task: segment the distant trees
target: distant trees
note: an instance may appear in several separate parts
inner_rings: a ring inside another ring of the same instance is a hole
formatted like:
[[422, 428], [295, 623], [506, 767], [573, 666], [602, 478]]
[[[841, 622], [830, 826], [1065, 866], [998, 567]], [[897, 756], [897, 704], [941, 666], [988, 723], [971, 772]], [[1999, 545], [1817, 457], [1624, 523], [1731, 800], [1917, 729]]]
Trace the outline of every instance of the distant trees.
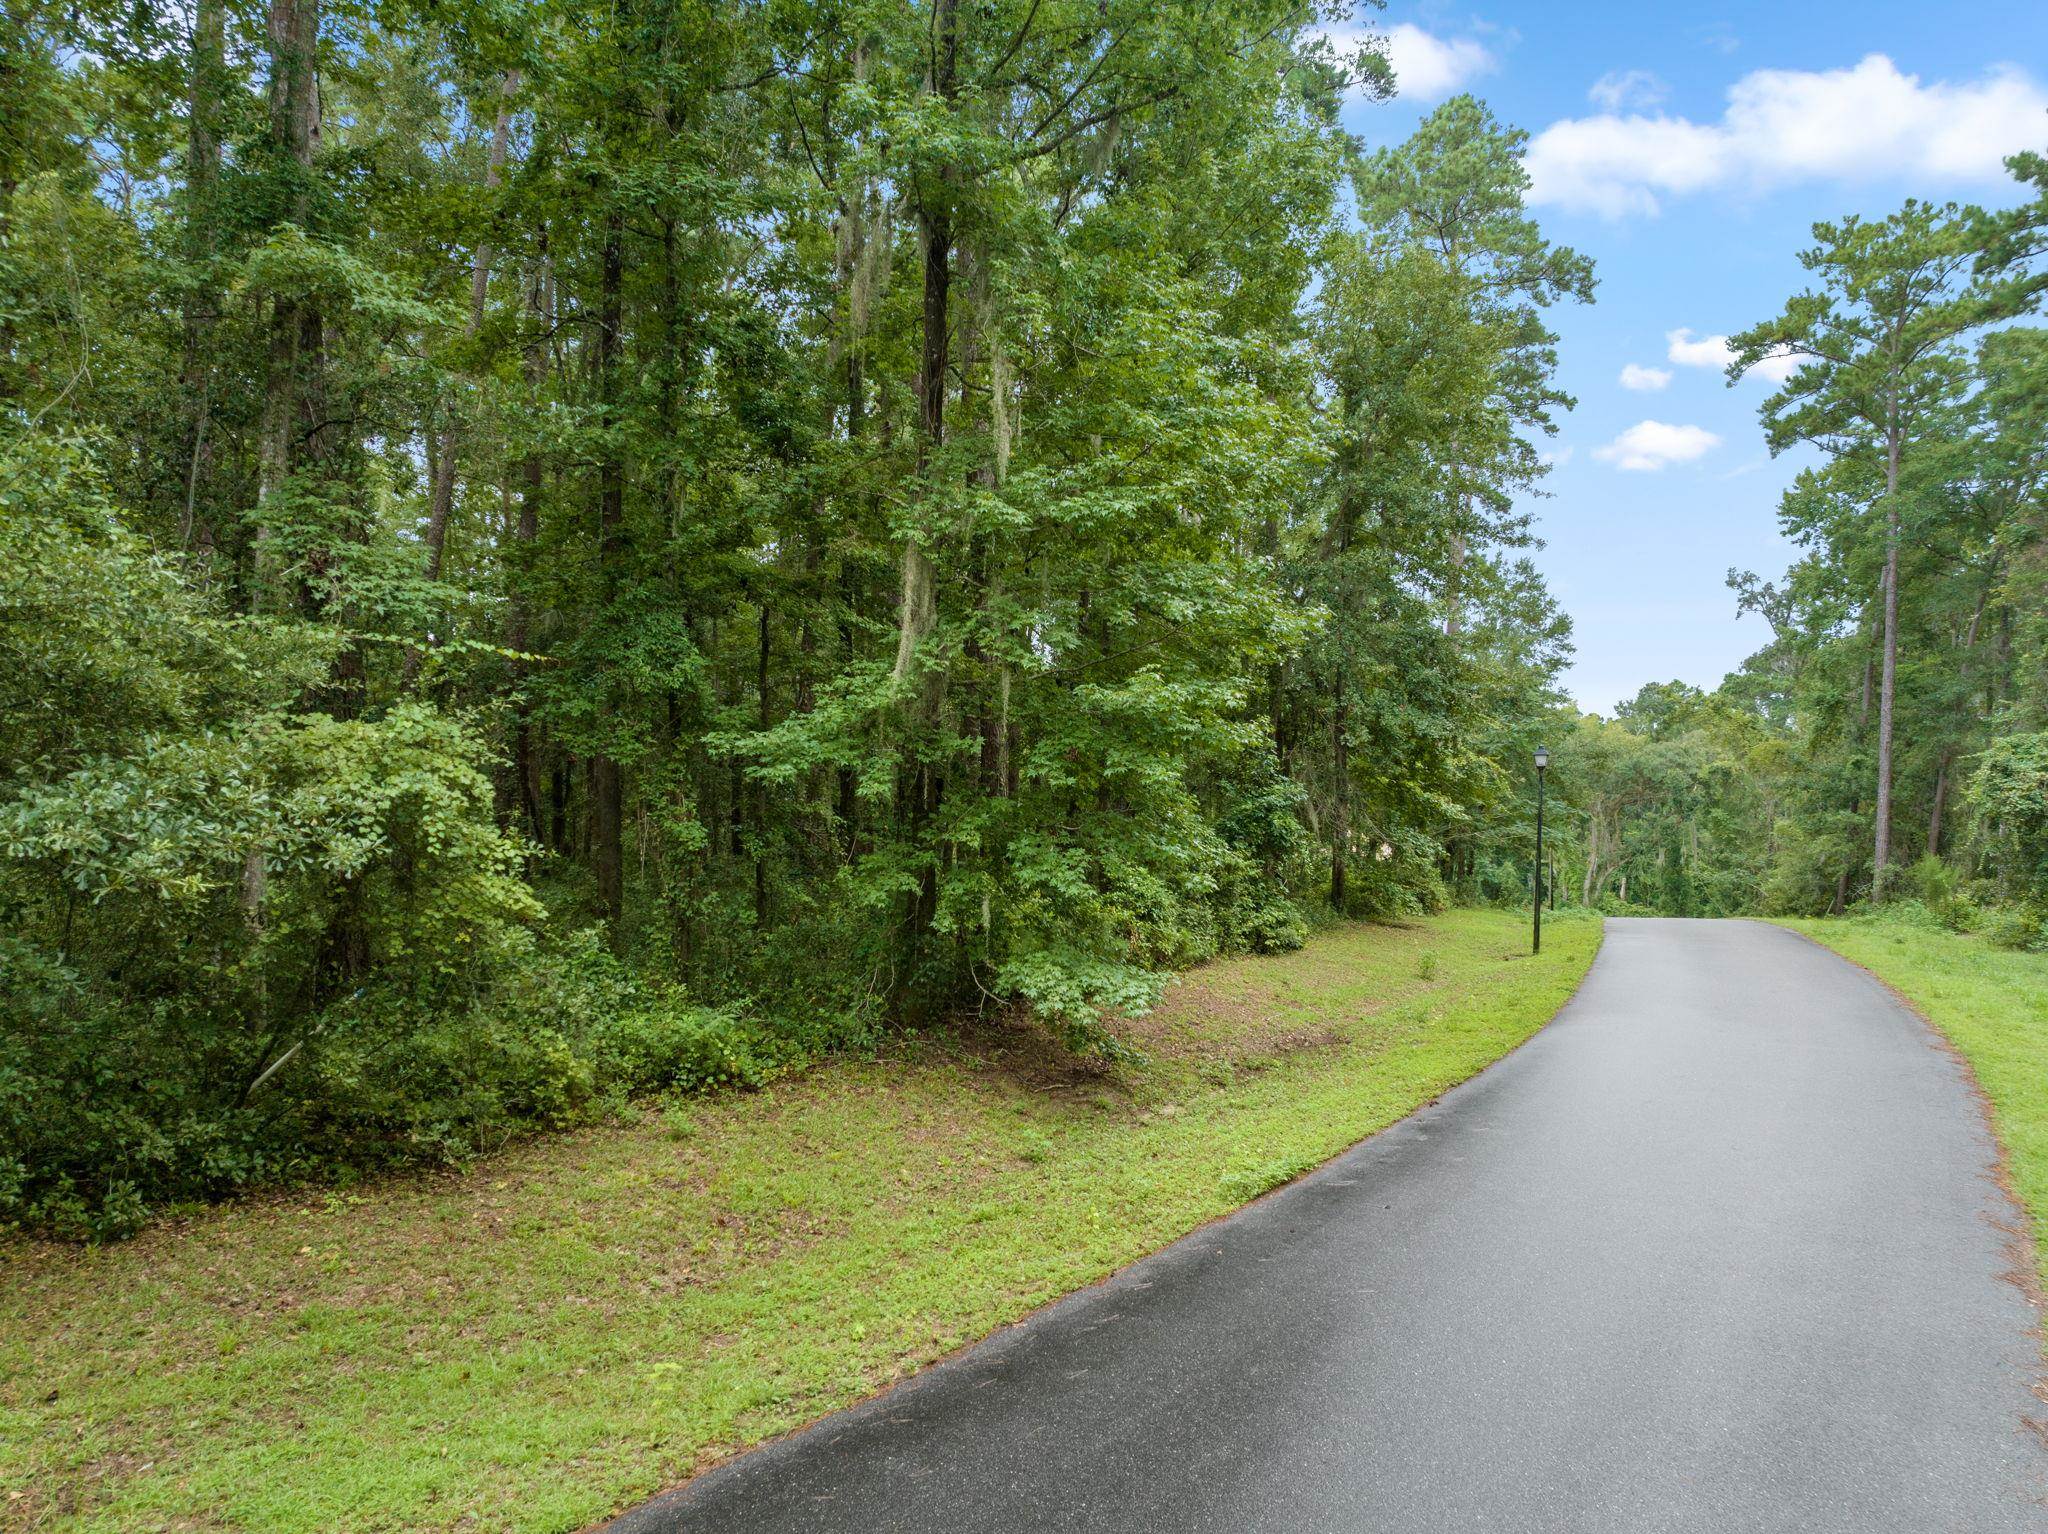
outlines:
[[1805, 263], [1818, 282], [1773, 319], [1735, 338], [1731, 379], [1769, 358], [1801, 360], [1761, 410], [1770, 445], [1813, 444], [1823, 455], [1784, 495], [1780, 523], [1803, 555], [1779, 581], [1731, 571], [1739, 604], [1771, 624], [1772, 641], [1710, 695], [1676, 684], [1647, 686], [1608, 722], [1583, 721], [1571, 749], [1558, 752], [1555, 787], [1582, 819], [1560, 814], [1559, 848], [1582, 868], [1582, 899], [1628, 904], [1690, 915], [1752, 910], [1822, 913], [1885, 899], [1896, 882], [1953, 922], [1984, 906], [2004, 907], [1997, 930], [2008, 941], [2037, 942], [2048, 897], [2035, 854], [2039, 740], [2048, 716], [2048, 514], [2042, 499], [2048, 456], [2048, 340], [2025, 319], [2042, 293], [2042, 161], [2020, 155], [2012, 167], [2035, 198], [2005, 212], [1912, 203], [1888, 218], [1818, 224]]

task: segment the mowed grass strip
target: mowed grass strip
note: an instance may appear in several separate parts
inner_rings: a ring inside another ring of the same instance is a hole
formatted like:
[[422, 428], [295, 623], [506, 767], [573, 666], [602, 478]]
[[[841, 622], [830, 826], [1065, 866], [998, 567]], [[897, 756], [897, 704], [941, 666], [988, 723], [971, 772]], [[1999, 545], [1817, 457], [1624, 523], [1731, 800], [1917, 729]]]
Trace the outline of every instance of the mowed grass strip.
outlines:
[[1558, 921], [1532, 960], [1519, 917], [1469, 910], [1399, 927], [1341, 926], [1294, 955], [1222, 961], [1189, 974], [1131, 1034], [1145, 1065], [1083, 1070], [1020, 1028], [913, 1041], [873, 1061], [838, 1061], [761, 1091], [650, 1107], [628, 1123], [531, 1141], [464, 1174], [402, 1179], [356, 1195], [297, 1196], [225, 1208], [99, 1251], [17, 1242], [0, 1251], [0, 1524], [61, 1530], [575, 1530], [675, 1483], [720, 1456], [851, 1402], [1058, 1296], [1094, 1281], [1402, 1116], [1522, 1042], [1567, 1000], [1598, 948], [1597, 921]]
[[1878, 918], [1786, 920], [1783, 924], [1809, 936], [1876, 974], [1932, 1023], [1968, 1061], [1991, 1106], [1996, 1132], [2008, 1153], [2011, 1186], [2031, 1216], [2039, 1273], [2048, 1280], [2048, 955], [1996, 949], [1978, 937]]

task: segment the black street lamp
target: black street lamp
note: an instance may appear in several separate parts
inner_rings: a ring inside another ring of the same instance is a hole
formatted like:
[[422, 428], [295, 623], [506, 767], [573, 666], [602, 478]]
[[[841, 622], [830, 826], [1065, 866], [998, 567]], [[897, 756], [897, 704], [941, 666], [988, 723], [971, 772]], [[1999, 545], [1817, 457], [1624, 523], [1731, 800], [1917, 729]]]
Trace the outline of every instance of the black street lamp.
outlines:
[[1536, 844], [1534, 881], [1533, 934], [1532, 954], [1540, 954], [1542, 926], [1541, 920], [1544, 897], [1543, 820], [1545, 785], [1545, 772], [1549, 763], [1549, 750], [1540, 744], [1533, 755], [1537, 774]]

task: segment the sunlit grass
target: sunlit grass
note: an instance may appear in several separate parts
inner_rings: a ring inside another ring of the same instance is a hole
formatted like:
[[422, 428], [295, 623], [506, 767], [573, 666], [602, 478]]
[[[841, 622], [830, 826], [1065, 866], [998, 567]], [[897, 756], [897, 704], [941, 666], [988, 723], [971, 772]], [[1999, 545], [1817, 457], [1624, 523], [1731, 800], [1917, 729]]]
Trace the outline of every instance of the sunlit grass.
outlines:
[[1561, 920], [1534, 961], [1519, 916], [1462, 911], [1407, 927], [1339, 927], [1295, 955], [1217, 963], [1187, 977], [1131, 1036], [1149, 1063], [1091, 1074], [1017, 1030], [919, 1041], [873, 1061], [839, 1061], [757, 1093], [651, 1106], [630, 1123], [536, 1140], [459, 1175], [404, 1179], [352, 1197], [297, 1197], [224, 1209], [101, 1251], [18, 1243], [0, 1250], [0, 1524], [70, 1530], [574, 1530], [678, 1481], [709, 1460], [854, 1400], [1057, 1296], [1093, 1281], [1407, 1113], [1516, 1045], [1555, 1013], [1598, 947], [1597, 922]]

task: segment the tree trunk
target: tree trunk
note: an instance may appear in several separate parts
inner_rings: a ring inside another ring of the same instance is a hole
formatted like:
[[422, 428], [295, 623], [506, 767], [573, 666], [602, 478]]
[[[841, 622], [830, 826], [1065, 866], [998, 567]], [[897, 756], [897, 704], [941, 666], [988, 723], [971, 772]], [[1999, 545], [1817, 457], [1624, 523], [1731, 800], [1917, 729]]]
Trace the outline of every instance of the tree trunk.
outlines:
[[1887, 544], [1884, 578], [1883, 648], [1879, 703], [1879, 729], [1872, 900], [1875, 905], [1885, 900], [1891, 845], [1891, 816], [1893, 781], [1893, 736], [1898, 635], [1900, 528], [1897, 495], [1900, 444], [1898, 427], [1894, 424], [1888, 436], [1886, 479]]
[[[281, 488], [292, 467], [291, 436], [295, 401], [305, 384], [298, 352], [309, 319], [316, 335], [320, 324], [317, 308], [280, 295], [272, 301], [263, 408], [258, 438], [258, 517], [248, 591], [248, 608], [259, 612], [272, 600], [274, 575], [265, 547], [267, 536], [260, 514]], [[318, 0], [273, 0], [268, 16], [270, 131], [277, 151], [289, 156], [302, 178], [290, 205], [290, 215], [303, 223], [309, 210], [307, 186], [317, 147], [319, 114], [316, 73]], [[262, 931], [268, 884], [267, 850], [259, 845], [246, 852], [241, 885], [241, 905], [245, 922], [255, 932]]]
[[1347, 872], [1349, 827], [1348, 800], [1348, 708], [1344, 667], [1340, 661], [1335, 671], [1332, 734], [1334, 791], [1331, 819], [1331, 900], [1333, 908], [1342, 913], [1347, 897]]
[[[453, 503], [456, 457], [460, 434], [459, 417], [452, 413], [442, 434], [433, 479], [426, 539], [428, 548], [427, 579], [437, 582], [441, 579], [447, 526]], [[494, 123], [484, 179], [485, 190], [494, 192], [500, 187], [507, 158], [511, 98], [518, 88], [519, 73], [508, 69], [501, 78], [501, 101]], [[486, 307], [489, 274], [495, 252], [488, 236], [479, 238], [473, 252], [470, 303], [464, 334], [472, 340], [481, 329]]]
[[[267, 31], [270, 52], [269, 127], [275, 149], [295, 165], [300, 180], [287, 204], [287, 220], [303, 226], [310, 215], [308, 183], [318, 144], [319, 110], [316, 71], [319, 0], [271, 0]], [[308, 393], [310, 361], [300, 355], [307, 337], [317, 342], [322, 325], [316, 304], [293, 296], [279, 295], [272, 299], [264, 397], [258, 444], [258, 512], [271, 502], [293, 469], [292, 426]], [[267, 529], [258, 517], [249, 606], [259, 611], [274, 599], [275, 570]]]
[[1600, 822], [1601, 808], [1600, 801], [1596, 795], [1590, 808], [1587, 845], [1587, 862], [1582, 884], [1581, 906], [1588, 907], [1592, 905], [1594, 892], [1597, 886], [1597, 878], [1600, 850]]
[[[757, 930], [766, 929], [769, 916], [769, 901], [766, 850], [767, 788], [763, 785], [755, 785], [755, 826], [753, 856], [754, 900], [754, 922]], [[765, 594], [760, 603], [758, 627], [757, 665], [758, 727], [764, 734], [771, 726], [770, 676], [771, 634], [769, 607]]]
[[[461, 435], [459, 415], [451, 407], [439, 436], [433, 443], [434, 454], [430, 476], [429, 515], [425, 532], [427, 581], [438, 584], [442, 577], [446, 536], [454, 499], [457, 457]], [[510, 99], [518, 86], [518, 71], [507, 70], [501, 78], [501, 99], [488, 152], [484, 186], [489, 192], [499, 189], [507, 156], [510, 118]], [[470, 304], [464, 334], [472, 340], [481, 329], [487, 300], [489, 274], [494, 252], [488, 236], [480, 236], [473, 250]], [[409, 687], [416, 676], [420, 657], [417, 649], [408, 646], [404, 658], [404, 681]]]
[[[518, 657], [531, 653], [533, 646], [531, 602], [525, 586], [530, 574], [523, 563], [537, 540], [540, 503], [545, 482], [545, 467], [539, 451], [529, 451], [521, 466], [522, 483], [514, 534], [515, 547], [522, 562], [515, 567], [508, 613], [507, 647]], [[523, 690], [530, 663], [516, 657], [512, 663], [515, 690], [512, 757], [518, 798], [530, 836], [537, 842], [544, 842], [540, 760], [532, 736], [531, 705]], [[546, 335], [551, 317], [547, 308], [549, 244], [545, 225], [538, 231], [536, 259], [528, 293], [528, 336], [522, 361], [531, 404], [537, 408], [546, 379]]]
[[216, 248], [216, 191], [221, 161], [217, 118], [225, 90], [224, 14], [222, 0], [196, 0], [188, 78], [185, 255], [194, 270], [191, 291], [184, 307], [185, 348], [184, 387], [192, 409], [191, 432], [181, 533], [183, 545], [212, 553], [217, 541], [215, 529], [197, 513], [208, 475], [213, 450], [209, 438], [212, 373], [209, 340], [219, 304], [211, 270]]
[[1945, 805], [1949, 784], [1949, 770], [1952, 753], [1944, 750], [1938, 764], [1927, 839], [1926, 851], [1928, 856], [1939, 857]]
[[1467, 557], [1467, 538], [1462, 528], [1453, 533], [1450, 554], [1450, 564], [1446, 585], [1446, 613], [1443, 631], [1447, 637], [1456, 638], [1461, 631], [1463, 606], [1462, 577]]
[[[615, 597], [623, 546], [623, 470], [615, 435], [619, 414], [617, 373], [622, 319], [623, 250], [623, 214], [615, 209], [608, 215], [602, 257], [599, 327], [596, 342], [596, 367], [606, 446], [599, 476], [599, 560], [607, 610]], [[614, 946], [621, 943], [620, 925], [623, 917], [622, 772], [618, 761], [605, 753], [592, 757], [590, 780], [592, 856], [601, 913], [610, 927]]]
[[[949, 349], [949, 312], [953, 243], [952, 208], [929, 186], [920, 200], [918, 215], [924, 250], [918, 407], [917, 469], [927, 489], [944, 436]], [[913, 688], [907, 757], [898, 773], [900, 817], [912, 848], [921, 848], [926, 827], [943, 799], [943, 778], [922, 755], [922, 738], [938, 707], [943, 677], [920, 677]], [[898, 650], [893, 673], [900, 681], [909, 677], [920, 647], [936, 625], [936, 569], [918, 537], [912, 536], [905, 544], [902, 565]], [[937, 908], [937, 861], [925, 857], [906, 914], [905, 949], [896, 984], [896, 1007], [900, 1015], [914, 1012], [923, 948]], [[957, 93], [957, 0], [937, 0], [934, 17], [936, 42], [931, 90], [949, 104]]]

